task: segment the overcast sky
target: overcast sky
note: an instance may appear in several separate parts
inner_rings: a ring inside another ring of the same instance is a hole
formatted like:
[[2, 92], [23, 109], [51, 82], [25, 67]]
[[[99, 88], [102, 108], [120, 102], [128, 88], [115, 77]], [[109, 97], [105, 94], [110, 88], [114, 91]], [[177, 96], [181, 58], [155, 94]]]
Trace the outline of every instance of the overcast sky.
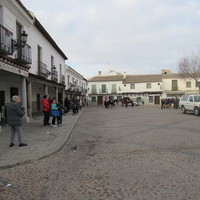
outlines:
[[162, 69], [169, 69], [177, 73], [177, 64], [180, 57], [186, 54], [191, 54], [192, 51], [199, 49], [200, 41], [200, 0], [21, 0], [28, 10], [32, 11], [41, 23], [63, 51], [69, 59], [66, 63], [86, 77], [86, 78], [97, 75], [98, 71], [108, 72], [110, 70], [115, 70], [121, 72], [125, 72], [128, 74], [147, 74], [160, 73]]

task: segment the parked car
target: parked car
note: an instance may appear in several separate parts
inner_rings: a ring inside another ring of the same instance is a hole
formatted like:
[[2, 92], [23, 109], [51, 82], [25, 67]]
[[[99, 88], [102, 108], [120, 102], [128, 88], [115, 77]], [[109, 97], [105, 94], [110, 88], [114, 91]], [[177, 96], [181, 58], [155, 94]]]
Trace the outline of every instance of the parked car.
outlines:
[[133, 101], [133, 106], [139, 106], [139, 102]]
[[184, 114], [188, 112], [192, 112], [197, 116], [199, 116], [200, 114], [200, 95], [183, 95], [180, 100], [179, 104], [182, 112]]
[[133, 106], [131, 107], [135, 106], [139, 106], [139, 102], [133, 100], [128, 97], [124, 97], [122, 100], [122, 104], [123, 102], [124, 106], [127, 102], [127, 106]]

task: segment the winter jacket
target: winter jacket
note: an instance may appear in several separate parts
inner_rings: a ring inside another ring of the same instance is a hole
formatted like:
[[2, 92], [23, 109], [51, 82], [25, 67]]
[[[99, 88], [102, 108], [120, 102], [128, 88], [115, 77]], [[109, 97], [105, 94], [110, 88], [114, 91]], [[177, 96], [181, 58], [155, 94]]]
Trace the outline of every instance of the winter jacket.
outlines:
[[44, 111], [49, 111], [50, 109], [49, 103], [48, 99], [42, 99], [43, 112]]
[[51, 110], [58, 110], [58, 108], [56, 104], [52, 103], [51, 106]]
[[24, 110], [22, 110], [19, 104], [13, 101], [11, 102], [7, 105], [7, 122], [9, 126], [21, 126], [22, 124], [22, 117], [23, 117], [25, 113]]

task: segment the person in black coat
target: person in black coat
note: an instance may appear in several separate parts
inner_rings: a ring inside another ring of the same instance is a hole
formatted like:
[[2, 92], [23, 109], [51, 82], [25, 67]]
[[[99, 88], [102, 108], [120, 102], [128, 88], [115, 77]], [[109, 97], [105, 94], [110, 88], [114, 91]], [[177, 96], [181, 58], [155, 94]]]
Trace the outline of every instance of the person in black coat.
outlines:
[[11, 128], [10, 146], [11, 147], [12, 147], [16, 144], [14, 144], [15, 138], [16, 133], [18, 136], [19, 143], [19, 147], [27, 146], [27, 144], [23, 143], [22, 138], [22, 119], [25, 113], [25, 108], [20, 106], [19, 104], [21, 101], [19, 97], [18, 96], [14, 96], [13, 95], [12, 100], [7, 106], [7, 123]]

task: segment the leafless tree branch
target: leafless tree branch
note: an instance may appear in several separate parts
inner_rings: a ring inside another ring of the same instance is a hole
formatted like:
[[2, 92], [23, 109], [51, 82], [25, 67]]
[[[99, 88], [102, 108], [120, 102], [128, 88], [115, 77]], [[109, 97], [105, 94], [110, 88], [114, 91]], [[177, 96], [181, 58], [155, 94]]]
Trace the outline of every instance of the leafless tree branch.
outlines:
[[200, 79], [200, 52], [199, 52], [195, 54], [193, 53], [192, 55], [188, 56], [184, 56], [179, 60], [178, 67], [178, 71], [184, 78], [188, 78], [188, 77], [192, 78], [197, 81]]

